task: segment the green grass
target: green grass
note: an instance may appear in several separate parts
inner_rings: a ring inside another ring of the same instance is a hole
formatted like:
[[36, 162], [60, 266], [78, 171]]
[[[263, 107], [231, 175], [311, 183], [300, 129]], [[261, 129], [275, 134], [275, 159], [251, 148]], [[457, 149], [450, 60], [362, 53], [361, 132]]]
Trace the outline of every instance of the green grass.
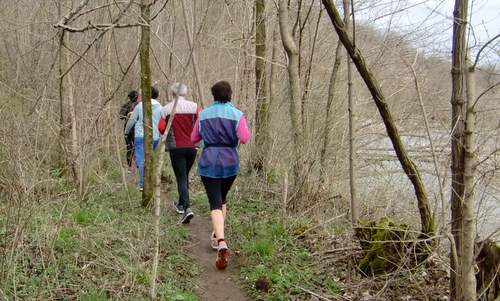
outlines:
[[[154, 250], [153, 217], [150, 210], [141, 207], [140, 193], [132, 186], [128, 195], [119, 182], [114, 182], [116, 175], [109, 171], [106, 183], [89, 188], [90, 193], [82, 200], [78, 200], [73, 194], [66, 194], [59, 199], [48, 200], [20, 210], [17, 214], [21, 215], [23, 221], [27, 221], [18, 235], [18, 243], [13, 256], [4, 256], [12, 253], [11, 247], [16, 229], [14, 224], [8, 224], [0, 217], [1, 233], [6, 233], [0, 240], [0, 253], [7, 269], [0, 271], [4, 277], [0, 284], [0, 296], [4, 295], [7, 300], [15, 299], [30, 300], [147, 300], [151, 283], [151, 274]], [[158, 271], [157, 286], [159, 300], [197, 300], [193, 293], [198, 269], [186, 251], [188, 234], [186, 228], [177, 224], [177, 217], [165, 212], [160, 219], [160, 259]], [[5, 216], [6, 209], [0, 206], [0, 216]]]
[[[304, 294], [298, 287], [307, 288], [315, 291], [318, 284], [318, 276], [314, 275], [313, 268], [313, 261], [308, 250], [303, 246], [297, 236], [312, 226], [308, 220], [287, 217], [283, 215], [279, 200], [274, 200], [265, 195], [253, 195], [247, 194], [231, 197], [236, 200], [231, 204], [228, 222], [229, 228], [228, 232], [231, 238], [230, 243], [241, 252], [239, 259], [241, 267], [241, 280], [252, 298], [256, 300], [289, 300], [292, 294], [299, 299], [311, 297]], [[324, 280], [322, 284], [323, 290], [329, 294], [336, 294], [340, 291], [332, 280]], [[263, 292], [255, 289], [256, 280], [264, 280], [270, 283], [270, 292]]]
[[97, 289], [92, 289], [88, 292], [86, 292], [81, 296], [81, 300], [84, 301], [106, 301], [110, 300], [105, 292], [96, 290]]

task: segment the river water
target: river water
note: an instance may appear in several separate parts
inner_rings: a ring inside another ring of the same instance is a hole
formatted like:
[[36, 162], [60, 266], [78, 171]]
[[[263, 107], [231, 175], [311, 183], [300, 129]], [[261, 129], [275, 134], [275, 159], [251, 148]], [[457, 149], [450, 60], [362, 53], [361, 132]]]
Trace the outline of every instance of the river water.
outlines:
[[[386, 211], [393, 212], [395, 206], [418, 219], [418, 211], [412, 185], [404, 173], [392, 147], [391, 142], [387, 136], [364, 145], [357, 150], [359, 175], [358, 185], [364, 188], [361, 192], [371, 196], [378, 193], [378, 197], [383, 196], [387, 202]], [[476, 186], [475, 193], [477, 224], [478, 235], [483, 239], [495, 233], [494, 238], [500, 241], [500, 176], [494, 174], [495, 167], [491, 158], [479, 166], [476, 172]], [[404, 136], [403, 139], [411, 158], [417, 165], [421, 173], [432, 204], [436, 212], [436, 220], [443, 225], [440, 191], [428, 138], [423, 135]], [[444, 214], [445, 222], [449, 224], [451, 182], [449, 166], [450, 166], [450, 155], [449, 134], [444, 132], [432, 132], [434, 146], [437, 159], [440, 177], [442, 182], [445, 209]], [[478, 162], [498, 147], [494, 139], [485, 138], [481, 140], [480, 152]]]

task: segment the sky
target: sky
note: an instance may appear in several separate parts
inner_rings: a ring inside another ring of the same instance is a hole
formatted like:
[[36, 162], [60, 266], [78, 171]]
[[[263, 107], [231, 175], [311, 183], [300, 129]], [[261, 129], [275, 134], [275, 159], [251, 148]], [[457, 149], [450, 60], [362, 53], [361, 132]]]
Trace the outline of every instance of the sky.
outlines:
[[[406, 35], [412, 43], [426, 53], [438, 53], [445, 57], [450, 55], [453, 19], [454, 0], [371, 0], [369, 1], [359, 1], [356, 7], [356, 18], [374, 26], [383, 31], [397, 32]], [[469, 0], [469, 12], [472, 7], [472, 17], [471, 22], [473, 31], [471, 32], [469, 45], [473, 45], [471, 52], [476, 53], [482, 45], [500, 33], [500, 0]], [[491, 44], [493, 49], [488, 49], [483, 60], [495, 64], [500, 64], [500, 38]]]

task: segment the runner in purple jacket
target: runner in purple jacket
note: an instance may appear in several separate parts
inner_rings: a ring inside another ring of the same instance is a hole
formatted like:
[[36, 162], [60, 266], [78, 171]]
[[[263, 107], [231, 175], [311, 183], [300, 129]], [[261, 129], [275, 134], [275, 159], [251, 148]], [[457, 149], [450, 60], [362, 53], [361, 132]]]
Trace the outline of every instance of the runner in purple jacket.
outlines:
[[214, 100], [213, 104], [200, 112], [191, 136], [191, 142], [196, 143], [203, 139], [203, 149], [198, 166], [198, 171], [204, 185], [210, 204], [213, 232], [210, 240], [212, 248], [217, 249], [218, 253], [216, 264], [217, 268], [222, 269], [226, 268], [228, 262], [229, 250], [224, 235], [224, 220], [227, 213], [226, 198], [240, 168], [239, 156], [237, 147], [240, 143], [245, 144], [250, 140], [251, 136], [246, 120], [242, 112], [232, 105], [231, 100], [232, 92], [230, 84], [225, 81], [219, 81], [211, 89]]

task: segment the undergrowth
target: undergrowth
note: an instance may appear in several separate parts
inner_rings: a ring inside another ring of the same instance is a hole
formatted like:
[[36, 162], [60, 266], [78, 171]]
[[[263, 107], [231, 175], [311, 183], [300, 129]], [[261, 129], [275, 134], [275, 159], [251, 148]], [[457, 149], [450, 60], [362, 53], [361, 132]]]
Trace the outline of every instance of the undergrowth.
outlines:
[[[308, 219], [289, 216], [283, 212], [282, 203], [272, 195], [260, 193], [252, 193], [251, 190], [232, 195], [229, 209], [228, 226], [228, 234], [233, 248], [239, 252], [238, 260], [243, 284], [253, 300], [309, 300], [310, 296], [305, 290], [314, 291], [318, 284], [318, 278], [313, 269], [313, 259], [308, 250], [301, 241], [301, 234], [312, 226]], [[323, 279], [321, 285], [329, 295], [336, 295], [339, 291], [334, 281]]]
[[[132, 186], [128, 194], [123, 186], [108, 177], [105, 185], [95, 185], [82, 201], [70, 194], [59, 198], [20, 208], [15, 213], [19, 218], [8, 215], [13, 215], [12, 204], [5, 201], [0, 202], [0, 252], [3, 257], [0, 268], [0, 296], [8, 300], [144, 300], [148, 299], [151, 282], [151, 269], [154, 251], [153, 216], [150, 211], [140, 206], [140, 193]], [[173, 221], [176, 217], [164, 213], [161, 218], [160, 257], [157, 282], [158, 300], [179, 300], [191, 301], [195, 300], [193, 279], [197, 273], [197, 268], [189, 257], [185, 255], [188, 231]]]

